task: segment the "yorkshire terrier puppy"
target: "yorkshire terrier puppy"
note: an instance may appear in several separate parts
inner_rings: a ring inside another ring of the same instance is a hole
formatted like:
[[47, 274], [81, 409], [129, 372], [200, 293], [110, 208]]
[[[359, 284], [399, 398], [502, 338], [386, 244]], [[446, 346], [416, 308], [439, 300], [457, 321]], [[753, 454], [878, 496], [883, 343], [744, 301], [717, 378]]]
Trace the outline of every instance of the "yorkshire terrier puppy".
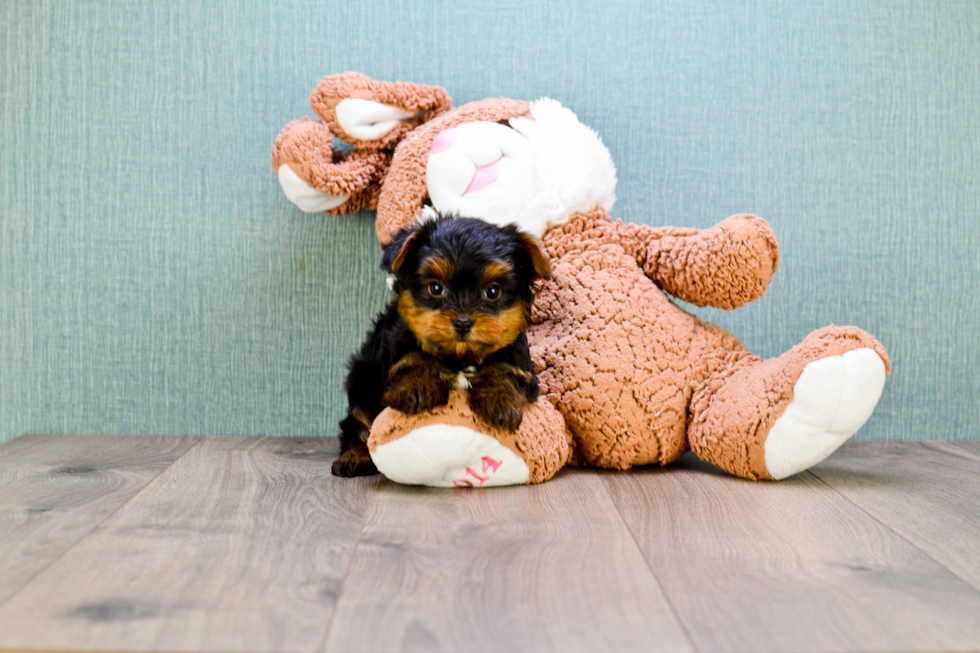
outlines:
[[346, 388], [349, 404], [348, 416], [341, 422], [341, 457], [331, 466], [334, 476], [358, 476], [378, 473], [369, 455], [366, 443], [373, 420], [387, 405], [411, 415], [446, 404], [452, 389], [467, 391], [470, 408], [489, 425], [513, 431], [521, 424], [524, 405], [537, 399], [540, 387], [533, 370], [525, 331], [537, 281], [550, 278], [550, 264], [535, 240], [511, 225], [502, 228], [477, 219], [461, 217], [439, 217], [401, 231], [384, 251], [382, 266], [392, 277], [395, 297], [377, 318], [360, 350], [350, 360]]

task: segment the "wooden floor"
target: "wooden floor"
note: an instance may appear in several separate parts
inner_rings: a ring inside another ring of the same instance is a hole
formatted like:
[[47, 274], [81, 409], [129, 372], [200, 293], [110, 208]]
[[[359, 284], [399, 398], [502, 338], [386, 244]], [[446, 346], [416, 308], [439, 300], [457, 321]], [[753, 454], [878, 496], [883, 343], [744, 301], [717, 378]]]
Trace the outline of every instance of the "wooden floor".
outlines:
[[26, 436], [0, 447], [0, 648], [195, 651], [913, 651], [980, 650], [980, 443], [851, 443], [812, 471], [779, 483], [754, 483], [729, 477], [689, 456], [670, 468], [614, 472], [567, 470], [545, 485], [476, 491], [423, 489], [395, 485], [379, 477], [337, 480], [328, 473], [337, 446], [333, 439]]

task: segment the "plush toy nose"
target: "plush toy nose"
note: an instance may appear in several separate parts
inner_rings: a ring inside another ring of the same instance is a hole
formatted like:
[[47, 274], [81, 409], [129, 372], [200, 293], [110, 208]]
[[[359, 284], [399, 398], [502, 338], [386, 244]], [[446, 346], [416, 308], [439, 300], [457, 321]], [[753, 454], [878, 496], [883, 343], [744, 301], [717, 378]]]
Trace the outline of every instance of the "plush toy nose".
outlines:
[[468, 316], [463, 315], [456, 318], [453, 323], [454, 329], [459, 336], [465, 336], [473, 328], [474, 320]]
[[459, 132], [457, 128], [451, 128], [443, 131], [438, 134], [433, 141], [431, 149], [431, 153], [434, 154], [451, 148], [459, 138]]

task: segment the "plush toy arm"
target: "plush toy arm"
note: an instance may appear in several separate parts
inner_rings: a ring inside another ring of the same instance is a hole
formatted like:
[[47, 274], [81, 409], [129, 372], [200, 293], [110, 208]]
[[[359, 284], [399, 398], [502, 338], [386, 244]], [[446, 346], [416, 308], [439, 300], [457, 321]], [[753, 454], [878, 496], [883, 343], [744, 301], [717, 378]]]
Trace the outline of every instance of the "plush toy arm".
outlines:
[[[349, 214], [363, 208], [375, 209], [380, 196], [381, 184], [391, 162], [394, 148], [407, 133], [425, 121], [443, 114], [451, 108], [451, 100], [442, 88], [402, 82], [378, 82], [358, 73], [345, 73], [324, 78], [311, 95], [311, 105], [324, 122], [305, 119], [287, 124], [277, 139], [272, 152], [272, 166], [288, 199], [305, 212], [324, 212], [329, 215]], [[335, 135], [354, 147], [349, 150], [332, 148]]]
[[633, 253], [647, 276], [670, 294], [699, 306], [710, 306], [727, 309], [734, 309], [761, 297], [778, 265], [778, 246], [773, 232], [763, 219], [750, 215], [735, 215], [706, 230], [669, 227], [660, 228], [631, 224], [620, 224], [619, 229], [623, 245]]
[[276, 172], [284, 192], [291, 201], [306, 212], [325, 212], [329, 215], [350, 214], [362, 208], [374, 209], [377, 203], [381, 182], [391, 161], [391, 153], [353, 150], [348, 152], [337, 151], [332, 148], [333, 134], [320, 122], [305, 118], [287, 124], [278, 137], [272, 150], [272, 167]]

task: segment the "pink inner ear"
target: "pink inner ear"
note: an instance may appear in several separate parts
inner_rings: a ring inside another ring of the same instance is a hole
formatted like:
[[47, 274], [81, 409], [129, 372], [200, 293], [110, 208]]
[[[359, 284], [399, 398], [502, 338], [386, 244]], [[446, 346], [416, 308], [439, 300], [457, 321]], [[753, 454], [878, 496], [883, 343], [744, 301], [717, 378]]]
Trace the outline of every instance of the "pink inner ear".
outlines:
[[501, 158], [491, 163], [477, 169], [469, 185], [463, 194], [464, 196], [478, 191], [488, 186], [496, 181], [498, 177], [499, 166]]
[[451, 148], [459, 138], [459, 133], [457, 128], [451, 128], [443, 131], [438, 134], [433, 141], [431, 148], [431, 153], [434, 154]]

